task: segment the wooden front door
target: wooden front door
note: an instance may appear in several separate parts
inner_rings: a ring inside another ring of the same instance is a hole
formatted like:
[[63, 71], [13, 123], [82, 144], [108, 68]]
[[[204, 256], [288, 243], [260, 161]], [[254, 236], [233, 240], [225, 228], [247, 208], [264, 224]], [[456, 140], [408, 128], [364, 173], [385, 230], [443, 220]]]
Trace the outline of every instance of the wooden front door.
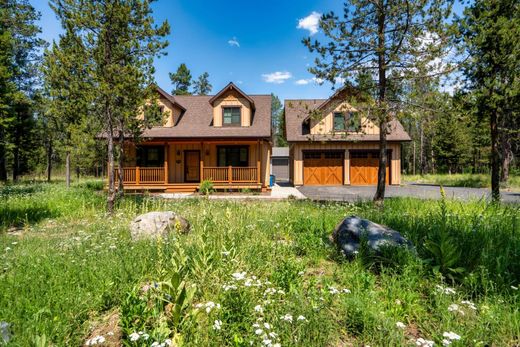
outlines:
[[[379, 161], [379, 155], [377, 151], [350, 151], [350, 181], [351, 185], [377, 185], [377, 180]], [[388, 154], [386, 170], [386, 184], [389, 184], [390, 180], [390, 172], [389, 168], [390, 158]]]
[[196, 150], [185, 150], [184, 153], [184, 182], [200, 182], [200, 151]]
[[304, 185], [343, 185], [343, 152], [323, 151], [310, 151], [308, 152], [304, 152], [304, 168], [303, 177]]

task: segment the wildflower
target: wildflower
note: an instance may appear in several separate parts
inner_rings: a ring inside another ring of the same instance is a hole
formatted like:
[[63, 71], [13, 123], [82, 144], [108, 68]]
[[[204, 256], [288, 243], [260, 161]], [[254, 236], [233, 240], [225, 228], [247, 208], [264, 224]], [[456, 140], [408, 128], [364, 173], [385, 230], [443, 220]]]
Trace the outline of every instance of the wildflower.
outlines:
[[241, 280], [245, 279], [246, 273], [247, 272], [236, 272], [238, 273], [233, 273], [232, 275], [233, 279], [238, 281]]
[[261, 305], [256, 305], [254, 308], [255, 311], [258, 312], [262, 313], [263, 311], [263, 309]]
[[292, 322], [293, 320], [293, 316], [290, 314], [285, 314], [285, 315], [280, 317], [280, 319], [288, 322]]
[[273, 347], [281, 347], [280, 343], [276, 343], [271, 346]]
[[118, 248], [114, 245], [109, 246], [110, 249], [114, 249]]
[[330, 294], [335, 295], [335, 294], [339, 294], [340, 293], [339, 290], [338, 290], [334, 287], [330, 287], [329, 285], [329, 290]]
[[172, 343], [171, 339], [166, 339], [164, 342], [165, 345], [170, 346], [172, 345]]
[[259, 328], [260, 326], [258, 323], [254, 323], [252, 326], [255, 328]]
[[264, 323], [264, 327], [268, 330], [272, 329], [271, 328], [270, 324], [268, 323]]
[[429, 340], [422, 338], [418, 338], [416, 341], [416, 345], [420, 347], [430, 347], [434, 346], [434, 341]]
[[297, 321], [306, 321], [306, 319], [303, 315], [299, 315], [297, 318]]
[[263, 330], [259, 328], [260, 329], [256, 329], [255, 332], [256, 335], [261, 335], [263, 332]]
[[11, 242], [12, 245], [15, 245], [19, 242], [13, 241], [15, 242]]
[[462, 302], [461, 300], [461, 304], [463, 304], [467, 306], [471, 309], [473, 310], [477, 310], [477, 309], [476, 305], [472, 302], [467, 300], [463, 300]]
[[135, 333], [133, 333], [129, 335], [130, 339], [130, 341], [135, 342], [133, 341], [137, 341], [140, 337], [140, 335], [139, 334], [134, 332]]
[[265, 346], [271, 346], [272, 342], [272, 340], [265, 338], [264, 338], [262, 342]]
[[449, 339], [450, 340], [460, 340], [461, 338], [462, 337], [455, 333], [450, 331], [451, 332], [445, 332], [443, 333], [443, 337], [445, 337]]
[[451, 295], [456, 293], [456, 291], [452, 288], [448, 287], [444, 287], [440, 285], [436, 285], [436, 287], [438, 291], [447, 295]]
[[403, 323], [399, 321], [397, 322], [396, 323], [396, 327], [400, 329], [405, 329], [406, 327], [407, 326]]
[[228, 251], [224, 251], [220, 253], [224, 256], [227, 256], [231, 253]]
[[224, 291], [235, 290], [237, 289], [237, 286], [236, 285], [232, 285], [224, 284], [223, 287]]
[[152, 343], [151, 346], [152, 347], [159, 347], [161, 344], [158, 342], [156, 341]]
[[268, 335], [272, 338], [274, 339], [275, 338], [279, 335], [274, 332], [270, 332]]
[[449, 346], [452, 342], [451, 340], [447, 339], [443, 339], [442, 341], [442, 345], [445, 346]]
[[449, 304], [448, 311], [453, 312], [453, 311], [457, 311], [459, 310], [459, 306], [456, 304], [451, 304], [450, 306]]
[[349, 289], [345, 288], [343, 290], [342, 288], [342, 293], [346, 293], [347, 294], [351, 293], [351, 291]]
[[306, 273], [303, 271], [299, 271], [298, 274], [300, 276], [302, 276]]
[[149, 336], [149, 334], [145, 333], [144, 334], [143, 332], [142, 337], [144, 340], [148, 340]]
[[114, 334], [114, 332], [112, 331], [110, 331], [106, 334], [109, 336], [113, 336]]
[[99, 335], [95, 337], [86, 341], [86, 345], [89, 346], [93, 346], [99, 344], [103, 344], [105, 341], [105, 337]]
[[11, 250], [11, 248], [10, 247], [6, 247], [5, 250], [6, 252]]
[[222, 322], [219, 320], [215, 320], [214, 322], [213, 329], [216, 330], [221, 330], [221, 328]]
[[518, 287], [516, 286], [511, 285], [511, 289], [516, 290], [518, 290]]

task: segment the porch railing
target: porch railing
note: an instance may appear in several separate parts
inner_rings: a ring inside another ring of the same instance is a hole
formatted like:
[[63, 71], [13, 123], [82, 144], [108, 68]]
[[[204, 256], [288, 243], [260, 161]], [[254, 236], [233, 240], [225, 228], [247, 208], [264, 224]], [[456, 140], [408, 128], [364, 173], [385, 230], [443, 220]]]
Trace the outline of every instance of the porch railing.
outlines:
[[227, 167], [204, 167], [202, 170], [202, 175], [203, 179], [208, 179], [216, 183], [252, 183], [257, 182], [258, 178], [258, 169], [255, 167], [235, 167], [229, 166]]
[[[166, 171], [164, 167], [126, 167], [122, 169], [123, 171], [123, 182], [127, 184], [162, 184], [166, 183]], [[115, 168], [115, 179], [117, 182], [119, 175], [119, 169]]]

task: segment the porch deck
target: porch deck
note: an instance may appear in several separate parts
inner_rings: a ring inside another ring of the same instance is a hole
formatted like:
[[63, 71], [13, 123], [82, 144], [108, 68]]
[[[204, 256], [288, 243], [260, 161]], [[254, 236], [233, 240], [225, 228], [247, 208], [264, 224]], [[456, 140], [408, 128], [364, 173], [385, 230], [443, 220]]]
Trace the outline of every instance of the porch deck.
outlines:
[[[123, 167], [123, 175], [124, 189], [130, 191], [146, 190], [151, 191], [176, 192], [194, 192], [198, 190], [201, 182], [204, 180], [211, 180], [215, 189], [262, 189], [262, 184], [260, 178], [260, 167], [205, 167], [201, 165], [198, 179], [194, 182], [170, 182], [168, 175], [168, 167]], [[116, 182], [118, 181], [119, 169], [115, 168], [115, 175]]]

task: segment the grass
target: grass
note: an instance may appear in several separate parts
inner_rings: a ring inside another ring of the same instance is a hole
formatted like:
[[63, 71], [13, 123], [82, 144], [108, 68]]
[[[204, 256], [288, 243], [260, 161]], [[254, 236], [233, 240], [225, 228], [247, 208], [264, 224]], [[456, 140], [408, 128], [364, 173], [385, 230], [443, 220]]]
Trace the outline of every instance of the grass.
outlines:
[[[490, 176], [485, 174], [429, 174], [425, 175], [403, 175], [403, 182], [411, 182], [425, 184], [443, 185], [444, 186], [480, 188], [489, 188], [491, 184]], [[505, 188], [520, 189], [520, 176], [511, 175]]]
[[[520, 293], [517, 289], [520, 276], [520, 207], [489, 205], [484, 202], [422, 201], [411, 199], [389, 199], [382, 210], [367, 204], [318, 204], [306, 201], [264, 202], [230, 202], [201, 199], [170, 201], [138, 196], [125, 197], [112, 217], [104, 214], [104, 196], [97, 192], [99, 182], [87, 181], [66, 189], [60, 184], [24, 184], [0, 187], [0, 321], [9, 323], [13, 346], [66, 346], [83, 344], [102, 316], [118, 311], [122, 343], [127, 346], [147, 346], [170, 339], [181, 346], [247, 346], [252, 345], [311, 346], [390, 346], [413, 345], [421, 337], [442, 344], [443, 333], [455, 332], [461, 339], [452, 341], [452, 346], [512, 346], [520, 343]], [[364, 253], [351, 262], [343, 258], [329, 240], [330, 233], [342, 218], [354, 213], [398, 230], [415, 244], [417, 256], [392, 252], [381, 258]], [[192, 231], [186, 235], [173, 234], [164, 241], [131, 241], [127, 224], [138, 214], [153, 210], [174, 210], [190, 220]], [[24, 229], [22, 233], [14, 235], [5, 231], [13, 226]]]

